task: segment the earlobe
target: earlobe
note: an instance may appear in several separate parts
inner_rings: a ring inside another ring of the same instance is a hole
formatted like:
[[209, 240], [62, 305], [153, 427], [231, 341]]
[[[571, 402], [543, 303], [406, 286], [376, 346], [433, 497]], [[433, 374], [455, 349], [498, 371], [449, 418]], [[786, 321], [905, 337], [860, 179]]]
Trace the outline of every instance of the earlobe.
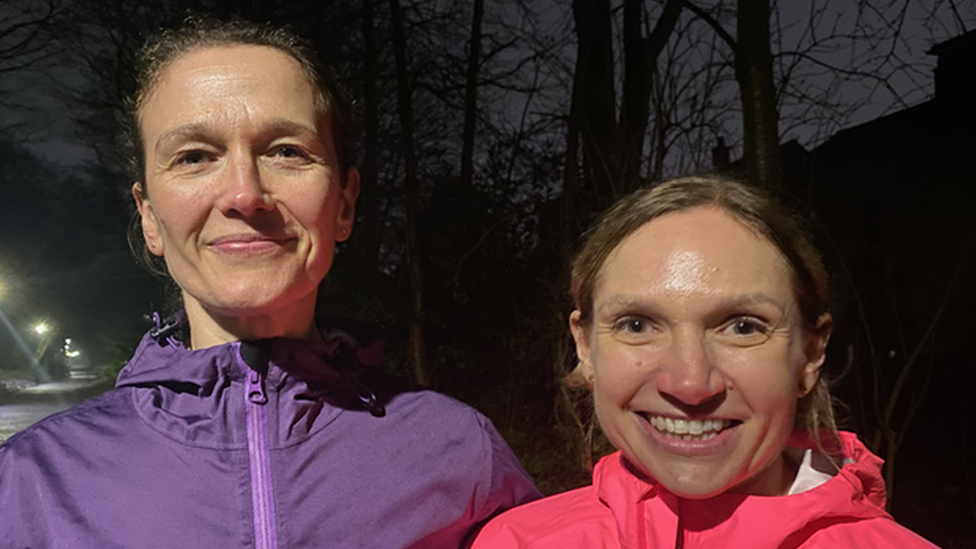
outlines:
[[160, 237], [156, 219], [148, 198], [144, 196], [141, 184], [137, 182], [133, 184], [131, 191], [141, 220], [141, 226], [144, 239], [151, 254], [162, 257], [164, 253], [162, 240]]
[[358, 171], [355, 167], [348, 168], [345, 185], [338, 190], [338, 196], [336, 202], [336, 210], [335, 241], [340, 242], [345, 241], [350, 235], [355, 219], [355, 205], [360, 189], [360, 175]]

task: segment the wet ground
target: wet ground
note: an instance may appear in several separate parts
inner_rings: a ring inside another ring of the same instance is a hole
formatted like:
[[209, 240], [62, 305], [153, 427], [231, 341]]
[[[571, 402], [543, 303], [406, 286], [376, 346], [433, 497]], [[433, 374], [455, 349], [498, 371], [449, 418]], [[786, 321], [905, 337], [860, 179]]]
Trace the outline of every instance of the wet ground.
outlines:
[[48, 416], [68, 408], [111, 387], [110, 383], [89, 379], [71, 379], [52, 383], [38, 384], [12, 395], [0, 395], [0, 443], [20, 431]]
[[67, 408], [71, 404], [63, 404], [43, 402], [39, 403], [0, 404], [0, 444], [14, 434], [28, 427], [43, 418]]

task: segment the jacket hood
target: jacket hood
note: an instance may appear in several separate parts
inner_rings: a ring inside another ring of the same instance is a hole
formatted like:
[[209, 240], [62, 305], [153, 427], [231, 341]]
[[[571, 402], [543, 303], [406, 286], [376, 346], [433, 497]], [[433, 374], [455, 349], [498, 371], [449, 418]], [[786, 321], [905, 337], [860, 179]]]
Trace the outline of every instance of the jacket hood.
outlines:
[[[618, 452], [602, 459], [594, 470], [594, 484], [599, 498], [611, 511], [618, 526], [622, 547], [644, 547], [645, 539], [654, 539], [655, 532], [645, 532], [647, 505], [666, 505], [674, 522], [668, 527], [654, 529], [670, 532], [671, 539], [658, 540], [660, 546], [675, 547], [674, 532], [680, 530], [691, 536], [706, 533], [710, 538], [727, 540], [726, 547], [738, 547], [737, 543], [747, 541], [743, 547], [793, 547], [802, 544], [802, 536], [835, 522], [850, 522], [866, 518], [885, 517], [885, 490], [881, 470], [882, 460], [871, 454], [852, 433], [841, 433], [841, 461], [845, 463], [834, 477], [813, 489], [793, 495], [772, 497], [725, 493], [702, 501], [681, 498], [669, 492], [657, 482], [645, 480], [633, 473], [626, 459]], [[804, 450], [816, 448], [811, 438], [805, 431], [794, 431], [787, 446]], [[657, 526], [661, 526], [661, 513], [655, 513]]]

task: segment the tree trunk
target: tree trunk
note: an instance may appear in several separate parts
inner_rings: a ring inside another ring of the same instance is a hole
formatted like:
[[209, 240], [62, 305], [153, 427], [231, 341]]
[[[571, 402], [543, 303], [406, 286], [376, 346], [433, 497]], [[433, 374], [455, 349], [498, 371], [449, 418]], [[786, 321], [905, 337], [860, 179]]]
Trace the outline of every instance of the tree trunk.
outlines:
[[643, 161], [644, 138], [646, 133], [652, 80], [656, 71], [657, 59], [674, 30], [681, 12], [681, 2], [677, 0], [668, 0], [659, 19], [650, 35], [645, 39], [642, 31], [644, 24], [642, 0], [624, 0], [624, 70], [623, 95], [619, 122], [620, 142], [620, 182], [625, 192], [641, 184], [640, 171]]
[[744, 160], [749, 179], [771, 189], [781, 188], [783, 177], [779, 145], [777, 101], [772, 69], [773, 61], [770, 46], [769, 24], [770, 16], [769, 0], [737, 0], [737, 40], [735, 52], [735, 72], [740, 91], [743, 114], [744, 142]]
[[463, 188], [472, 185], [473, 175], [473, 156], [476, 120], [477, 120], [477, 93], [480, 64], [481, 36], [481, 30], [484, 8], [484, 0], [475, 0], [473, 13], [466, 79], [464, 113], [463, 140], [459, 183]]
[[406, 258], [410, 276], [412, 295], [409, 327], [408, 356], [416, 382], [421, 385], [428, 384], [428, 377], [425, 356], [424, 327], [424, 318], [425, 314], [422, 281], [422, 272], [417, 231], [417, 215], [419, 196], [417, 169], [417, 162], [413, 138], [413, 116], [411, 98], [411, 83], [408, 77], [406, 54], [406, 42], [404, 34], [404, 18], [398, 0], [390, 0], [391, 16], [391, 36], [395, 54], [399, 110], [401, 126], [401, 144], [405, 165], [406, 224], [405, 237]]
[[[582, 139], [584, 184], [590, 196], [586, 202], [587, 210], [582, 217], [585, 222], [619, 193], [619, 139], [616, 126], [616, 97], [614, 89], [612, 41], [612, 32], [609, 0], [574, 0], [572, 5], [578, 40], [576, 75], [574, 86], [574, 95], [579, 92], [579, 126]], [[575, 84], [583, 84], [578, 90]]]
[[624, 188], [630, 190], [638, 185], [648, 113], [650, 88], [652, 73], [643, 36], [643, 0], [625, 0], [624, 5], [623, 24], [624, 70], [623, 93], [619, 122], [621, 142], [621, 182]]
[[886, 488], [886, 510], [890, 511], [896, 494], [895, 473], [895, 467], [900, 445], [893, 436], [888, 442], [883, 470], [883, 474]]
[[364, 67], [363, 86], [365, 137], [365, 152], [361, 167], [361, 192], [358, 201], [357, 210], [363, 213], [355, 234], [356, 239], [353, 251], [358, 264], [369, 277], [377, 272], [379, 248], [379, 203], [377, 189], [377, 164], [379, 127], [377, 82], [377, 64], [378, 50], [376, 42], [374, 4], [372, 0], [364, 0], [363, 6]]

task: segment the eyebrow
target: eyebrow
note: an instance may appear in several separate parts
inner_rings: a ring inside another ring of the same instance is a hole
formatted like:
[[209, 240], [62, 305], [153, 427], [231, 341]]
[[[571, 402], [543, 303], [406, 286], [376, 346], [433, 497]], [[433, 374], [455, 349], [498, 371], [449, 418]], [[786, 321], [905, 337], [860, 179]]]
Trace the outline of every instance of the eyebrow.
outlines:
[[308, 126], [291, 120], [280, 118], [276, 118], [271, 120], [263, 126], [261, 133], [263, 134], [268, 132], [278, 134], [291, 135], [308, 134], [322, 141], [321, 135], [317, 128]]
[[[179, 138], [190, 139], [213, 140], [218, 132], [212, 124], [204, 123], [189, 123], [172, 128], [167, 131], [157, 139], [154, 149], [158, 156], [160, 149], [168, 142]], [[273, 134], [294, 136], [299, 135], [306, 135], [324, 143], [321, 135], [317, 129], [291, 120], [280, 118], [274, 118], [262, 126], [259, 135]]]
[[724, 300], [720, 304], [722, 307], [733, 308], [740, 306], [745, 306], [760, 303], [766, 303], [775, 306], [781, 311], [786, 312], [787, 306], [779, 300], [763, 292], [756, 292], [748, 294], [734, 296]]
[[191, 123], [175, 127], [167, 131], [160, 136], [155, 143], [154, 150], [158, 156], [160, 153], [160, 149], [168, 142], [178, 138], [191, 139], [201, 139], [206, 140], [212, 137], [215, 133], [210, 125], [201, 123]]
[[[719, 301], [716, 306], [717, 309], [732, 309], [760, 303], [768, 303], [783, 312], [787, 310], [786, 304], [770, 295], [763, 292], [754, 292], [749, 294], [736, 295]], [[628, 294], [616, 294], [609, 297], [597, 310], [601, 312], [612, 307], [633, 308], [631, 307], [657, 308], [653, 300], [649, 300], [638, 295]]]

